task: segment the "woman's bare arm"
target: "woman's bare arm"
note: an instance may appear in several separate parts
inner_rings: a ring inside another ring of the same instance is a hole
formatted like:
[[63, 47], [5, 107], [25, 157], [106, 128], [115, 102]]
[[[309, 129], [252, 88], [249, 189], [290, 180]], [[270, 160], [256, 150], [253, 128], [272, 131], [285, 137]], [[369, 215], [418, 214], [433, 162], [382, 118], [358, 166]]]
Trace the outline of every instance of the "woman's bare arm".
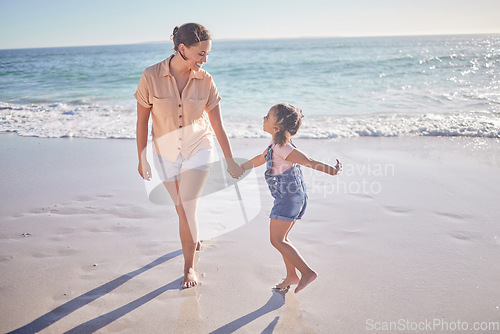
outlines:
[[235, 162], [233, 158], [231, 146], [223, 125], [221, 113], [220, 108], [218, 103], [208, 114], [210, 121], [212, 127], [222, 150], [227, 163], [227, 167], [229, 174], [235, 178], [239, 178], [244, 172], [240, 166]]
[[148, 135], [148, 126], [151, 108], [147, 108], [138, 103], [137, 104], [137, 112], [136, 135], [137, 147], [139, 163], [138, 170], [142, 178], [149, 180], [151, 176], [151, 170], [148, 162], [146, 157], [147, 151], [146, 151]]

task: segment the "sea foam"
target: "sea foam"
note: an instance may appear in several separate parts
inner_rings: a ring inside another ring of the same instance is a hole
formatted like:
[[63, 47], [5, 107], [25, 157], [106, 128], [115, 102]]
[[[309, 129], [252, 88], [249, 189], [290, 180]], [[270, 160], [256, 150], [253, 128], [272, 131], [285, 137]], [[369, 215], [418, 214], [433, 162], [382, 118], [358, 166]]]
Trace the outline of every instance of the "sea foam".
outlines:
[[[499, 113], [481, 112], [471, 112], [469, 113], [459, 113], [391, 114], [379, 114], [348, 116], [306, 116], [297, 137], [321, 139], [365, 137], [422, 136], [452, 136], [500, 138], [500, 117]], [[53, 138], [79, 137], [84, 138], [120, 138], [131, 139], [135, 138], [136, 113], [122, 106], [76, 105], [59, 103], [22, 105], [0, 102], [0, 132], [14, 132], [20, 135]], [[230, 137], [251, 138], [267, 137], [267, 135], [262, 129], [262, 120], [248, 117], [224, 117], [225, 129]]]

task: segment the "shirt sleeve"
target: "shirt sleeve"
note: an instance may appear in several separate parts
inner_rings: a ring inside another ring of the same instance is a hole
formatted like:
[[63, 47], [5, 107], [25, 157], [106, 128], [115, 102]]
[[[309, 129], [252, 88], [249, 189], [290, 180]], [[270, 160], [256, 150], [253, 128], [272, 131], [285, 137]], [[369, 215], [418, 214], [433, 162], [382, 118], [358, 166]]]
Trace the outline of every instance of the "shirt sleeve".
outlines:
[[149, 99], [149, 87], [146, 79], [145, 72], [143, 72], [139, 81], [137, 89], [134, 95], [135, 98], [137, 99], [138, 103], [147, 108], [151, 108], [152, 104]]
[[209, 95], [208, 98], [205, 109], [208, 112], [215, 108], [221, 99], [221, 97], [219, 96], [217, 88], [212, 78], [210, 78], [211, 82]]

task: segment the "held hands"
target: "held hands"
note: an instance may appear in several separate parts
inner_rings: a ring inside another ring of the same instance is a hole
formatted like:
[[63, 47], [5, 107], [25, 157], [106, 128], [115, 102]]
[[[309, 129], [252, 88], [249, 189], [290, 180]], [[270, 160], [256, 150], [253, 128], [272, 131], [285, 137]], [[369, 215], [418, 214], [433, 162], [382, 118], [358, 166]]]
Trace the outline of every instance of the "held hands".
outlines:
[[336, 169], [336, 173], [333, 175], [337, 175], [341, 170], [342, 172], [342, 164], [337, 158], [336, 161], [337, 162], [335, 166], [334, 165], [334, 169]]
[[[230, 160], [227, 160], [227, 170], [228, 172], [232, 177], [237, 179], [237, 178], [241, 177], [244, 173], [244, 169], [232, 159], [228, 159]], [[150, 181], [151, 177], [151, 168], [147, 160], [140, 160], [138, 166], [138, 171], [141, 177], [145, 180]]]
[[227, 170], [230, 175], [234, 178], [237, 179], [243, 175], [244, 174], [244, 170], [239, 164], [234, 161], [234, 159], [228, 159], [226, 160], [227, 164]]
[[151, 177], [151, 168], [148, 162], [144, 159], [139, 161], [138, 170], [139, 173], [142, 178], [148, 181], [150, 181]]

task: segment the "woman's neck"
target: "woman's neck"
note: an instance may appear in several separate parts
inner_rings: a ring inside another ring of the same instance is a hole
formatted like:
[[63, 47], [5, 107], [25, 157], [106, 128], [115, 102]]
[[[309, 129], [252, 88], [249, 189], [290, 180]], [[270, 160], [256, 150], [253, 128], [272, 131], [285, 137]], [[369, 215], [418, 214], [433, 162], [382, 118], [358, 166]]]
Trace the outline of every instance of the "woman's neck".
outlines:
[[173, 77], [180, 76], [189, 76], [191, 70], [188, 66], [187, 68], [185, 61], [176, 53], [171, 59], [169, 64], [171, 73], [175, 76]]

